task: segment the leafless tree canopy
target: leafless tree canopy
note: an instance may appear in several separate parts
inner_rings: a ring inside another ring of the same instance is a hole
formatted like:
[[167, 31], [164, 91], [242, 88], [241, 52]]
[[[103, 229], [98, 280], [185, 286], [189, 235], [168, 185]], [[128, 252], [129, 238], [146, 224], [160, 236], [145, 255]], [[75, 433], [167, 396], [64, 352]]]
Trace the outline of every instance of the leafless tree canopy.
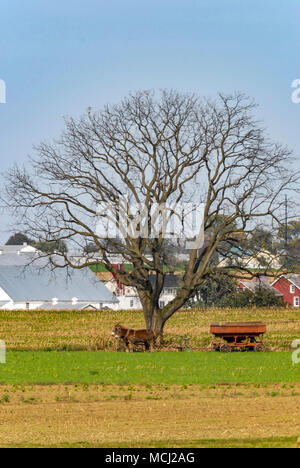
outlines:
[[[253, 118], [254, 103], [242, 94], [220, 95], [214, 101], [172, 91], [162, 91], [158, 96], [153, 92], [141, 92], [129, 96], [118, 105], [108, 106], [99, 112], [89, 111], [78, 122], [71, 118], [65, 120], [65, 129], [60, 139], [51, 144], [43, 142], [36, 149], [36, 156], [30, 160], [30, 168], [12, 167], [7, 176], [5, 200], [18, 219], [18, 231], [22, 230], [31, 238], [41, 241], [66, 241], [70, 250], [76, 248], [86, 252], [86, 261], [78, 266], [67, 253], [61, 252], [58, 264], [49, 256], [49, 262], [54, 266], [85, 267], [93, 261], [93, 250], [88, 246], [95, 245], [102, 256], [102, 264], [110, 271], [116, 273], [122, 283], [136, 287], [143, 305], [147, 327], [160, 332], [168, 319], [192, 296], [199, 285], [217, 269], [216, 253], [229, 251], [241, 232], [248, 233], [255, 224], [270, 225], [281, 220], [284, 192], [293, 189], [297, 176], [292, 169], [291, 153], [285, 146], [271, 142], [263, 126]], [[175, 299], [163, 308], [159, 308], [159, 299], [164, 283], [164, 239], [160, 236], [146, 238], [129, 236], [106, 241], [96, 232], [99, 221], [99, 203], [104, 202], [116, 207], [123, 196], [131, 203], [142, 204], [150, 211], [154, 204], [178, 203], [185, 201], [201, 202], [205, 204], [204, 220], [205, 244], [201, 249], [191, 250], [182, 281], [182, 286]], [[109, 254], [112, 248], [114, 252], [120, 252], [125, 260], [133, 264], [133, 270], [128, 272], [116, 271], [111, 263]], [[228, 275], [242, 268], [237, 264], [228, 268]], [[152, 286], [149, 277], [152, 271], [156, 276], [156, 284]]]

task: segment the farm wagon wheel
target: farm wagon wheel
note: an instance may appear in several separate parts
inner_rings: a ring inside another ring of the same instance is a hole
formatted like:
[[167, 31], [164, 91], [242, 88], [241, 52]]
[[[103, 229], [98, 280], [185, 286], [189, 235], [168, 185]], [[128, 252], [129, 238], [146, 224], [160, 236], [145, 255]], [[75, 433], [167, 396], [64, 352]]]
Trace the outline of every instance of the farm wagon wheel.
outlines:
[[254, 347], [255, 352], [265, 352], [266, 350], [266, 348], [264, 344], [262, 343], [258, 343], [255, 347], [255, 349]]
[[232, 350], [230, 345], [228, 344], [224, 344], [220, 346], [220, 352], [225, 353], [230, 353]]

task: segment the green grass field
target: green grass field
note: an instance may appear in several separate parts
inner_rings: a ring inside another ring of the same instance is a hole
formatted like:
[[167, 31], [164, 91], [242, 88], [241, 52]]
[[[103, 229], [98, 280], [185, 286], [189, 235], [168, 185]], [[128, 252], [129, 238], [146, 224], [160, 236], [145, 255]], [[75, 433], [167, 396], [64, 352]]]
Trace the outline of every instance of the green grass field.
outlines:
[[174, 384], [178, 385], [201, 384], [240, 383], [291, 383], [300, 381], [300, 366], [294, 365], [290, 353], [284, 352], [258, 354], [254, 353], [234, 353], [227, 355], [210, 352], [188, 352], [176, 353], [168, 352], [146, 353], [88, 352], [7, 352], [7, 364], [0, 366], [0, 384], [62, 383], [111, 384]]

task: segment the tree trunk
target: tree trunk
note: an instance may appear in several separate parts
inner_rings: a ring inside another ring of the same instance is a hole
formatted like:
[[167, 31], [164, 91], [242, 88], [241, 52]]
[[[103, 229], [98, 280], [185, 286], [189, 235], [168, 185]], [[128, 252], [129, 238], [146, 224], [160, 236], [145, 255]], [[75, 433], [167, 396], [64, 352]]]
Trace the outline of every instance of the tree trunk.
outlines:
[[163, 339], [163, 334], [165, 322], [164, 320], [160, 309], [158, 309], [153, 312], [152, 327], [150, 328], [154, 331], [156, 338], [156, 342], [157, 346], [161, 346]]
[[160, 309], [157, 299], [152, 297], [150, 292], [139, 291], [139, 296], [143, 307], [146, 326], [147, 330], [154, 331], [156, 339], [157, 346], [161, 345], [163, 340], [164, 326], [168, 319], [185, 303], [187, 296], [182, 294], [176, 297], [175, 304], [171, 303], [162, 309]]

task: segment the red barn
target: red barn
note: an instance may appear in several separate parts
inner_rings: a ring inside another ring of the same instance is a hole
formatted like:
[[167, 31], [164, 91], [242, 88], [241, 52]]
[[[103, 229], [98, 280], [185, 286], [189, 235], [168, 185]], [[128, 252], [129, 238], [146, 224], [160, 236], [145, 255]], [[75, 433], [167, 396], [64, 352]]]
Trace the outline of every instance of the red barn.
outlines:
[[300, 308], [300, 274], [285, 274], [275, 281], [272, 286], [283, 295], [284, 301], [291, 306], [296, 308]]

